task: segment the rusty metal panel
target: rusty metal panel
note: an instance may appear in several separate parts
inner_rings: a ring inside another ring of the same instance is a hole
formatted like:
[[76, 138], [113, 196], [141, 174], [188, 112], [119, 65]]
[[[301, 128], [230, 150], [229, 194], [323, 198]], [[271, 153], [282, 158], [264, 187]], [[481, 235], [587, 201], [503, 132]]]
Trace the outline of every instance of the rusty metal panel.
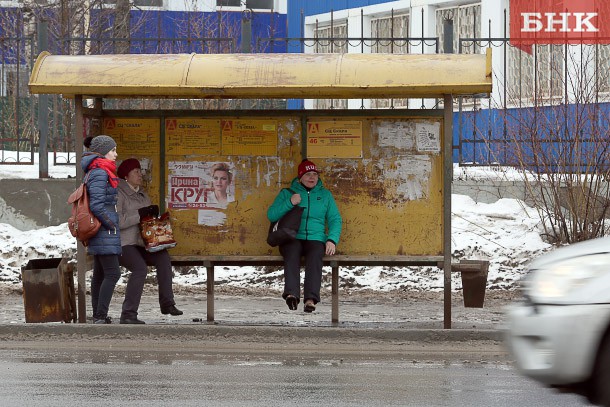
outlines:
[[161, 200], [159, 193], [160, 189], [161, 171], [160, 157], [161, 151], [161, 120], [157, 118], [144, 117], [112, 118], [107, 118], [102, 119], [102, 133], [111, 136], [117, 144], [117, 168], [124, 159], [133, 158], [137, 158], [140, 162], [142, 168], [143, 180], [143, 186], [149, 195], [151, 201], [158, 205]]
[[441, 97], [445, 94], [461, 95], [490, 94], [492, 89], [491, 49], [484, 54], [189, 54], [144, 55], [140, 54], [98, 55], [51, 55], [47, 52], [41, 53], [34, 66], [29, 83], [30, 93], [62, 94], [66, 97], [81, 95], [93, 97], [161, 98], [342, 98]]
[[[440, 151], [430, 152], [418, 151], [415, 134], [419, 123], [435, 123], [442, 129], [441, 118], [371, 118], [363, 119], [363, 157], [350, 159], [317, 159], [316, 163], [323, 168], [322, 180], [335, 196], [344, 220], [344, 227], [338, 254], [377, 255], [412, 255], [417, 256], [442, 254], [443, 230], [443, 192], [442, 177], [443, 159]], [[442, 145], [442, 134], [439, 134], [438, 146]]]
[[[376, 118], [357, 116], [340, 118], [351, 123], [356, 121], [362, 124], [362, 157], [348, 158], [317, 158], [313, 159], [323, 172], [321, 177], [326, 187], [332, 191], [344, 219], [344, 227], [338, 254], [363, 255], [440, 255], [443, 251], [443, 196], [442, 117], [388, 117]], [[305, 138], [302, 118], [298, 116], [262, 117], [235, 117], [245, 124], [268, 120], [277, 124], [277, 153], [273, 155], [223, 155], [221, 150], [210, 147], [215, 152], [211, 155], [196, 151], [199, 145], [176, 154], [163, 154], [165, 180], [153, 179], [149, 187], [155, 188], [164, 185], [165, 206], [170, 208], [177, 247], [170, 250], [173, 255], [258, 255], [277, 254], [277, 249], [269, 247], [265, 242], [268, 225], [266, 211], [280, 189], [289, 185], [303, 156]], [[225, 163], [232, 171], [231, 198], [225, 207], [207, 206], [203, 195], [211, 192], [208, 173], [215, 163]], [[192, 185], [193, 202], [203, 202], [201, 207], [171, 208], [171, 201], [179, 199], [172, 190], [173, 186]], [[435, 128], [437, 138], [433, 146], [419, 145], [422, 129]], [[315, 120], [337, 120], [333, 117], [315, 117]], [[213, 122], [215, 118], [206, 116], [205, 120]], [[217, 120], [228, 121], [226, 116]], [[167, 139], [163, 144], [169, 149]], [[180, 172], [182, 177], [172, 176]], [[186, 122], [197, 123], [195, 119]]]
[[[174, 234], [178, 243], [177, 247], [171, 250], [171, 254], [196, 255], [261, 255], [273, 253], [273, 249], [266, 244], [266, 235], [269, 223], [266, 218], [266, 211], [281, 187], [287, 186], [296, 171], [296, 167], [301, 160], [301, 122], [299, 117], [259, 117], [250, 120], [274, 120], [277, 124], [277, 153], [273, 156], [223, 155], [219, 154], [201, 155], [166, 155], [165, 160], [167, 179], [165, 193], [167, 206], [170, 207], [172, 181], [170, 164], [179, 165], [201, 164], [204, 169], [211, 168], [212, 163], [227, 163], [232, 168], [233, 200], [224, 208], [182, 209], [171, 209]], [[250, 118], [241, 116], [240, 120], [247, 122]], [[194, 172], [192, 174], [204, 176], [205, 174]]]
[[76, 314], [73, 275], [73, 266], [67, 263], [67, 258], [51, 258], [30, 260], [22, 271], [23, 295], [25, 315], [26, 322], [65, 322], [76, 321]]

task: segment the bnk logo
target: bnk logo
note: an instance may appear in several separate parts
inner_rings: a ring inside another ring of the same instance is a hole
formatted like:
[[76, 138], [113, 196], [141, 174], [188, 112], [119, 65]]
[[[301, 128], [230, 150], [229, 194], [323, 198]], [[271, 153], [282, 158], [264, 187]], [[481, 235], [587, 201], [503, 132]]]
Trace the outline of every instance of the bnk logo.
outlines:
[[510, 0], [510, 40], [511, 44], [527, 52], [531, 52], [531, 46], [535, 44], [585, 44], [610, 43], [610, 1], [606, 0]]
[[523, 24], [521, 28], [521, 33], [530, 32], [597, 32], [600, 30], [593, 24], [592, 19], [597, 17], [599, 13], [569, 13], [564, 13], [531, 13], [521, 13]]

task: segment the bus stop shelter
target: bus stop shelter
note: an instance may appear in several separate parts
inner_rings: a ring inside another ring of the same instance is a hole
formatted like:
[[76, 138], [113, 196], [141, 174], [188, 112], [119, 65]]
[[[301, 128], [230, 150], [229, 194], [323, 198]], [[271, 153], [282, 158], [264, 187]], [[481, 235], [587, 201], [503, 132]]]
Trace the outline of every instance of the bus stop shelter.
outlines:
[[[288, 186], [302, 157], [311, 159], [321, 168], [324, 185], [333, 192], [345, 222], [338, 253], [355, 264], [366, 259], [366, 264], [393, 265], [425, 265], [443, 268], [445, 329], [451, 327], [451, 209], [453, 100], [455, 96], [490, 95], [492, 87], [491, 52], [484, 54], [181, 54], [159, 55], [54, 55], [44, 52], [38, 57], [29, 82], [31, 94], [60, 94], [75, 101], [76, 145], [81, 145], [84, 135], [109, 134], [117, 141], [119, 161], [134, 156], [142, 161], [146, 175], [146, 188], [152, 200], [170, 211], [178, 246], [169, 252], [178, 261], [232, 258], [258, 265], [257, 259], [278, 253], [264, 242], [268, 227], [266, 211], [280, 188]], [[106, 107], [108, 100], [137, 99], [172, 99], [178, 101], [202, 99], [381, 99], [386, 98], [415, 98], [438, 99], [443, 109], [214, 110], [185, 108], [125, 109]], [[228, 204], [219, 205], [210, 194], [210, 169], [221, 162], [230, 168], [232, 176]], [[78, 321], [86, 321], [85, 286], [85, 249], [78, 245]], [[77, 180], [82, 180], [82, 171], [77, 164]], [[77, 147], [77, 163], [83, 152]]]

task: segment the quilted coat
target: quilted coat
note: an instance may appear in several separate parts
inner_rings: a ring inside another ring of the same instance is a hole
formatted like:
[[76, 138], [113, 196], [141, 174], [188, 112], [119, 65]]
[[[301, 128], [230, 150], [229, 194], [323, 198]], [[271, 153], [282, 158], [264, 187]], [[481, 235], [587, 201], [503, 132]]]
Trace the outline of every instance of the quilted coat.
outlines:
[[[301, 195], [301, 203], [298, 205], [305, 208], [302, 215], [301, 224], [296, 237], [301, 240], [316, 240], [325, 243], [329, 240], [338, 245], [342, 228], [342, 219], [335, 201], [330, 191], [324, 187], [321, 180], [311, 190], [307, 190], [296, 177], [292, 182], [290, 188]], [[277, 221], [290, 210], [293, 206], [290, 200], [293, 193], [286, 189], [282, 189], [268, 210], [267, 215], [269, 220], [273, 222]]]
[[87, 187], [91, 212], [100, 220], [101, 226], [97, 234], [89, 240], [89, 244], [87, 248], [89, 254], [94, 255], [104, 255], [121, 254], [121, 244], [119, 230], [119, 221], [116, 208], [117, 200], [117, 188], [113, 188], [108, 181], [109, 177], [107, 172], [100, 168], [96, 168], [89, 170], [89, 167], [94, 160], [103, 159], [100, 155], [88, 152], [82, 155], [81, 166], [85, 174], [85, 178], [88, 174]]

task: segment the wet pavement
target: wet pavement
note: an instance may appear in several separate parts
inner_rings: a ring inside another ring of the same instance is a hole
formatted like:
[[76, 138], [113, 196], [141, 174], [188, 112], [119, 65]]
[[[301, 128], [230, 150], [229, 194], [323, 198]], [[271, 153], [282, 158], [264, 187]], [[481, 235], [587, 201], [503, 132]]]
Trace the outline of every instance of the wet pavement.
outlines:
[[[343, 336], [349, 331], [356, 335], [372, 334], [381, 335], [382, 331], [387, 335], [396, 335], [403, 338], [410, 332], [450, 336], [461, 338], [500, 340], [504, 317], [504, 309], [509, 300], [488, 300], [483, 308], [465, 308], [459, 293], [453, 294], [452, 309], [452, 334], [443, 329], [444, 311], [442, 293], [408, 296], [398, 299], [388, 295], [341, 295], [339, 303], [339, 323], [332, 323], [330, 297], [323, 297], [314, 313], [304, 313], [301, 302], [297, 311], [289, 310], [279, 295], [240, 295], [220, 294], [215, 296], [215, 322], [208, 322], [206, 314], [206, 295], [204, 290], [177, 294], [175, 298], [177, 307], [185, 312], [182, 316], [161, 315], [155, 291], [154, 287], [143, 296], [140, 308], [139, 318], [147, 323], [138, 327], [138, 331], [149, 332], [155, 329], [167, 332], [174, 328], [184, 333], [199, 326], [212, 326], [228, 330], [239, 328], [242, 333], [247, 326], [261, 333], [265, 327], [272, 328], [340, 328]], [[66, 330], [75, 325], [59, 323], [29, 324], [25, 322], [23, 302], [20, 294], [3, 295], [0, 304], [0, 332], [18, 331], [22, 328], [31, 333], [38, 327], [64, 325]], [[107, 334], [115, 330], [110, 327], [121, 328], [119, 321], [123, 291], [118, 289], [113, 298], [109, 314], [115, 320], [111, 326], [105, 325]], [[87, 309], [90, 313], [90, 299], [87, 295]], [[136, 332], [136, 326], [131, 326], [131, 332]], [[325, 329], [330, 333], [338, 329]]]

